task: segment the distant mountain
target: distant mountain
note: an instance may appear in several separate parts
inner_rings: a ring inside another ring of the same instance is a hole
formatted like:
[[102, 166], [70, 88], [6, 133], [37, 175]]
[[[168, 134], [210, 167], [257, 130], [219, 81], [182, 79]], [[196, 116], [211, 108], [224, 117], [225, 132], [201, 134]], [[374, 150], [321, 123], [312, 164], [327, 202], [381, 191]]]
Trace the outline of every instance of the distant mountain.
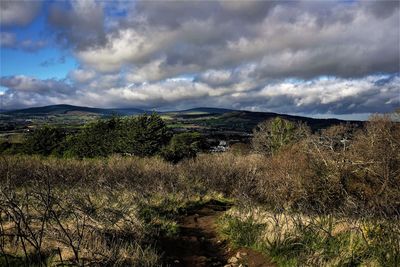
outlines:
[[[240, 125], [249, 130], [254, 128], [258, 124], [263, 121], [271, 119], [278, 117], [292, 121], [299, 121], [305, 123], [315, 130], [328, 127], [333, 125], [342, 123], [347, 121], [332, 118], [330, 119], [319, 119], [307, 117], [291, 115], [283, 114], [268, 112], [262, 112], [240, 111], [234, 111], [232, 112], [224, 113], [221, 117], [222, 121], [228, 126], [233, 124], [236, 122]], [[357, 125], [359, 122], [354, 121]]]
[[235, 111], [236, 110], [220, 108], [204, 107], [196, 107], [198, 108], [193, 108], [185, 110], [174, 111], [170, 111], [172, 112], [180, 114], [189, 114], [200, 113], [217, 114], [221, 114]]
[[[324, 128], [347, 121], [336, 119], [318, 119], [306, 117], [266, 112], [256, 112], [218, 108], [202, 107], [176, 111], [160, 112], [168, 121], [169, 124], [174, 125], [174, 127], [191, 129], [195, 128], [210, 131], [218, 130], [219, 131], [236, 131], [250, 133], [258, 123], [272, 118], [279, 117], [293, 121], [300, 121], [308, 124], [314, 130]], [[4, 112], [2, 114], [9, 115], [6, 117], [10, 117], [28, 118], [32, 116], [39, 117], [44, 117], [41, 119], [46, 120], [46, 116], [53, 115], [73, 115], [77, 116], [84, 115], [89, 115], [108, 116], [114, 114], [124, 116], [141, 114], [152, 112], [134, 108], [121, 108], [109, 109], [86, 107], [67, 105], [55, 105], [39, 107], [35, 107]], [[351, 122], [359, 125], [363, 122], [355, 121]], [[9, 120], [13, 118], [6, 118]]]
[[140, 114], [145, 112], [144, 110], [133, 108], [113, 109], [109, 109], [86, 107], [78, 106], [63, 104], [58, 105], [54, 105], [39, 107], [35, 107], [4, 112], [2, 113], [9, 115], [49, 115], [62, 114], [85, 113], [103, 115], [119, 114], [120, 115], [129, 115]]
[[[278, 117], [293, 121], [303, 122], [310, 126], [312, 130], [316, 130], [338, 124], [348, 122], [334, 118], [328, 119], [320, 119], [276, 113], [266, 112], [257, 112], [238, 110], [225, 109], [201, 107], [202, 108], [196, 108], [185, 110], [167, 112], [163, 114], [170, 116], [175, 122], [173, 123], [180, 123], [184, 125], [191, 125], [208, 128], [209, 129], [217, 129], [225, 131], [232, 131], [251, 132], [260, 122]], [[359, 125], [363, 123], [359, 121], [350, 121], [350, 122]]]
[[132, 108], [119, 108], [115, 109], [109, 109], [110, 112], [115, 114], [127, 116], [140, 114], [147, 113], [151, 113], [151, 111], [144, 110], [140, 109]]

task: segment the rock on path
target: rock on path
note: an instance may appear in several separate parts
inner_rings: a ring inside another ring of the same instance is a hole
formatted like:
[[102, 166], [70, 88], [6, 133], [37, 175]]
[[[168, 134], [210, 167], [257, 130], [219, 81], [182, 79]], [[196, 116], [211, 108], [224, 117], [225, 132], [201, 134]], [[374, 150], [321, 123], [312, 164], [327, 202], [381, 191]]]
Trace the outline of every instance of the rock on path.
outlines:
[[231, 267], [271, 267], [275, 266], [268, 261], [262, 254], [248, 249], [240, 249], [232, 252], [228, 247], [225, 241], [220, 241], [216, 233], [216, 219], [225, 211], [231, 207], [227, 204], [216, 201], [211, 201], [194, 210], [190, 211], [188, 215], [180, 218], [179, 222], [180, 231], [178, 237], [164, 238], [160, 241], [161, 248], [164, 250], [164, 265], [172, 267]]

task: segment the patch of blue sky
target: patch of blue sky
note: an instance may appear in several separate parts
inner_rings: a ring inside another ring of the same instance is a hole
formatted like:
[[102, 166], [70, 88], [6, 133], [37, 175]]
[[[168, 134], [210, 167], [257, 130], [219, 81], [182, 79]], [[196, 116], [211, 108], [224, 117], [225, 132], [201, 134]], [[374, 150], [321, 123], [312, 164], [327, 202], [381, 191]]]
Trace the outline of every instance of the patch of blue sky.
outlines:
[[292, 78], [288, 78], [284, 79], [284, 83], [297, 84], [302, 84], [306, 81], [303, 79], [298, 78], [290, 77]]
[[304, 116], [313, 118], [324, 119], [330, 119], [334, 118], [344, 120], [351, 120], [366, 121], [371, 115], [371, 113], [364, 113], [344, 114], [334, 114], [330, 113], [322, 114], [315, 114], [301, 113], [298, 113], [294, 114], [290, 114], [293, 115]]
[[[26, 26], [14, 26], [2, 27], [2, 31], [12, 32], [16, 35], [17, 43], [14, 48], [0, 48], [0, 76], [7, 76], [20, 75], [31, 76], [40, 79], [48, 79], [52, 78], [61, 79], [65, 78], [69, 71], [76, 68], [77, 64], [76, 60], [70, 54], [70, 52], [63, 50], [54, 43], [53, 37], [46, 26], [46, 10], [51, 2], [47, 2], [42, 7], [39, 14], [32, 23]], [[20, 46], [22, 41], [39, 42], [44, 43], [43, 47], [34, 48], [30, 50]]]
[[0, 86], [0, 96], [4, 94], [4, 92], [8, 89], [6, 87]]
[[181, 82], [179, 81], [193, 82], [195, 78], [195, 75], [193, 74], [183, 74], [181, 75], [165, 79], [164, 81], [167, 82]]
[[1, 30], [4, 31], [13, 32], [16, 36], [19, 41], [27, 40], [40, 41], [46, 41], [49, 37], [49, 32], [47, 32], [46, 25], [47, 16], [46, 13], [46, 5], [44, 5], [38, 14], [32, 22], [27, 25], [23, 26], [15, 25], [1, 25]]
[[[67, 76], [68, 72], [76, 68], [77, 64], [76, 60], [72, 57], [55, 48], [47, 48], [41, 49], [35, 52], [28, 52], [18, 49], [2, 48], [0, 54], [0, 76], [6, 76], [19, 75], [32, 76], [41, 79], [48, 79], [53, 78], [62, 79]], [[59, 61], [62, 57], [65, 61], [62, 63], [63, 60]], [[47, 62], [51, 62], [51, 64], [44, 64]]]
[[320, 76], [310, 79], [305, 79], [293, 77], [291, 77], [284, 79], [284, 82], [289, 83], [296, 85], [301, 84], [312, 84], [313, 82], [320, 81], [318, 82], [325, 81], [333, 81], [337, 79], [338, 79], [338, 77], [331, 75], [320, 75]]

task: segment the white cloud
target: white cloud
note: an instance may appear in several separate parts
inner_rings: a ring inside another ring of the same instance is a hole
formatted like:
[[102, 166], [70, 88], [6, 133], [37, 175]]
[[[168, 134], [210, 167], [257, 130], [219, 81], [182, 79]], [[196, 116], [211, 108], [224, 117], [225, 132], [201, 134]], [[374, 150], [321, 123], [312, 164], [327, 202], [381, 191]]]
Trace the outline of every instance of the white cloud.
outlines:
[[91, 80], [96, 76], [96, 72], [94, 70], [77, 69], [73, 70], [67, 75], [75, 81], [79, 83], [85, 83]]
[[[284, 113], [319, 114], [348, 114], [357, 113], [388, 112], [400, 106], [399, 90], [400, 86], [400, 77], [387, 75], [373, 75], [355, 79], [335, 78], [306, 80], [306, 81], [287, 80], [271, 82], [262, 87], [250, 80], [234, 82], [228, 86], [220, 85], [214, 86], [201, 81], [183, 78], [175, 78], [157, 82], [136, 84], [123, 83], [119, 75], [110, 75], [96, 83], [92, 83], [98, 79], [86, 84], [71, 86], [60, 80], [38, 80], [27, 77], [11, 77], [1, 80], [1, 85], [9, 89], [5, 93], [5, 105], [9, 108], [29, 104], [41, 105], [63, 103], [108, 107], [133, 107], [166, 109], [185, 108], [196, 106], [209, 106], [255, 110], [275, 111]], [[111, 87], [102, 90], [102, 84], [107, 84]]]
[[24, 92], [35, 92], [41, 94], [51, 94], [56, 92], [59, 93], [69, 93], [71, 86], [67, 84], [61, 80], [51, 79], [43, 80], [28, 76], [22, 75], [15, 76], [4, 76], [0, 78], [0, 85], [7, 88], [11, 91], [19, 92], [23, 93]]
[[16, 43], [16, 35], [14, 33], [8, 32], [0, 32], [0, 46], [3, 47], [13, 47]]
[[143, 62], [145, 58], [150, 56], [169, 43], [173, 39], [172, 35], [163, 34], [163, 31], [149, 31], [145, 29], [139, 32], [137, 29], [123, 29], [115, 33], [110, 33], [107, 37], [107, 45], [96, 49], [90, 48], [81, 51], [77, 51], [77, 57], [83, 62], [98, 70], [98, 71], [107, 72], [119, 71], [126, 64]]

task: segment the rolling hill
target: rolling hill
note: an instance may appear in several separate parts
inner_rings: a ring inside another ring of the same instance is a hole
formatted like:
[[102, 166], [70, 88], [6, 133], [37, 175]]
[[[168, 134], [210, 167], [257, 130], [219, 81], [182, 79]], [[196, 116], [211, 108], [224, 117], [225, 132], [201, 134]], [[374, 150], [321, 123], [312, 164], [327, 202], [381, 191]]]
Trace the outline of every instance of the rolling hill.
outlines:
[[[255, 126], [262, 121], [278, 117], [293, 121], [300, 121], [308, 124], [314, 130], [328, 127], [345, 121], [334, 119], [320, 119], [267, 112], [256, 112], [248, 111], [206, 107], [200, 107], [191, 109], [174, 111], [160, 112], [160, 114], [170, 127], [181, 131], [190, 130], [202, 131], [208, 133], [213, 132], [226, 133], [230, 132], [251, 133]], [[9, 111], [1, 113], [6, 116], [7, 123], [12, 123], [18, 120], [24, 125], [27, 120], [31, 121], [35, 124], [39, 124], [76, 125], [81, 125], [89, 121], [100, 117], [113, 115], [128, 116], [152, 112], [135, 108], [118, 108], [110, 109], [64, 105], [55, 105], [38, 107]], [[360, 125], [361, 122], [354, 121], [352, 122]]]
[[11, 115], [24, 115], [22, 114], [31, 115], [49, 115], [64, 114], [75, 113], [88, 114], [109, 115], [113, 114], [126, 115], [131, 115], [144, 113], [145, 111], [140, 109], [132, 108], [110, 109], [97, 108], [77, 106], [64, 104], [59, 105], [54, 105], [39, 107], [35, 107], [15, 110], [3, 112], [4, 114]]

